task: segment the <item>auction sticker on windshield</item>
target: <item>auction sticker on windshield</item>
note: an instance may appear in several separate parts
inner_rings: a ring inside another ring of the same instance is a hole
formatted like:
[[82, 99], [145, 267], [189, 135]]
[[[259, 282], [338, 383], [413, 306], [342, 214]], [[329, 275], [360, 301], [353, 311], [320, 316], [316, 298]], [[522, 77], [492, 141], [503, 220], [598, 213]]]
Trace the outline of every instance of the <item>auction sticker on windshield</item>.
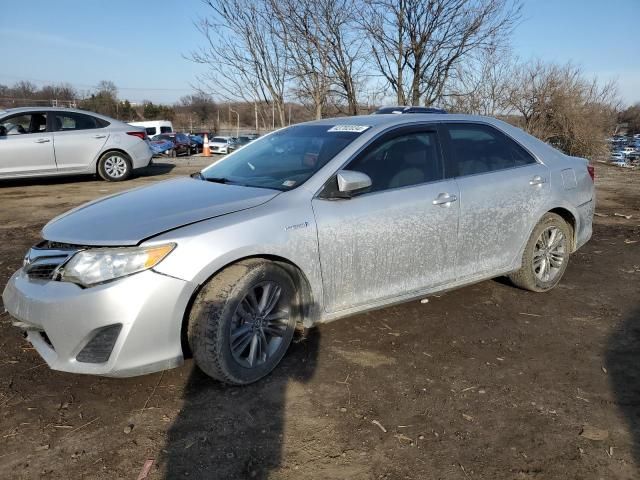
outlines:
[[361, 133], [365, 131], [370, 128], [370, 126], [354, 125], [336, 125], [327, 130], [329, 132], [348, 132]]

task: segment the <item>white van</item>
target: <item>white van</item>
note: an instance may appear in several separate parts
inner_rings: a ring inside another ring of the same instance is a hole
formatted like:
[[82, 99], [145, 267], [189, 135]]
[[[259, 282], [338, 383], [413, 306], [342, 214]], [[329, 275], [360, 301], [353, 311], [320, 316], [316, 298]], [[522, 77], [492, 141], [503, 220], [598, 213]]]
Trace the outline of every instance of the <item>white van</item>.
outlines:
[[173, 129], [172, 122], [164, 120], [158, 121], [152, 121], [134, 122], [128, 123], [133, 126], [144, 127], [149, 138], [159, 134], [172, 133]]

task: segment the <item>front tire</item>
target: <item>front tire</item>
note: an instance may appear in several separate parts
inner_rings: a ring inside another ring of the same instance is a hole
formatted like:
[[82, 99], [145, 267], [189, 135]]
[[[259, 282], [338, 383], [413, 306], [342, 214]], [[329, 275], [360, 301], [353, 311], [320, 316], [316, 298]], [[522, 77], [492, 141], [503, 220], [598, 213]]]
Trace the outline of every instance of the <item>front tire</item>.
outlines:
[[562, 277], [568, 265], [571, 248], [572, 230], [561, 216], [551, 213], [547, 213], [534, 229], [524, 251], [521, 269], [509, 276], [510, 280], [518, 287], [535, 292], [545, 292], [556, 286]]
[[113, 182], [125, 180], [130, 177], [132, 170], [132, 165], [129, 156], [121, 152], [107, 152], [101, 156], [98, 162], [98, 173], [104, 180]]
[[237, 263], [225, 269], [210, 280], [197, 295], [189, 317], [187, 336], [196, 364], [208, 375], [227, 384], [245, 385], [256, 381], [268, 374], [276, 367], [286, 352], [292, 340], [298, 315], [295, 284], [287, 272], [275, 263], [258, 259], [252, 259]]

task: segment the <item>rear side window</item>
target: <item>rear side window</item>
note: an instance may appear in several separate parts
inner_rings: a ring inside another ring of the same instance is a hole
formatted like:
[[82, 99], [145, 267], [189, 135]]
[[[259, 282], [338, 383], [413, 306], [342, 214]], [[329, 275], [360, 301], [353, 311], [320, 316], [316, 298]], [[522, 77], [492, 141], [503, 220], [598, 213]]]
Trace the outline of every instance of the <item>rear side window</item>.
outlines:
[[346, 169], [365, 173], [372, 179], [372, 185], [369, 191], [373, 192], [415, 185], [441, 180], [443, 176], [436, 131], [419, 131], [395, 135], [391, 138], [383, 139], [369, 147], [363, 154], [350, 163]]
[[160, 133], [172, 133], [172, 128], [168, 126], [161, 126], [160, 129]]
[[493, 127], [486, 125], [466, 123], [446, 124], [444, 130], [449, 137], [449, 144], [451, 148], [452, 159], [457, 169], [457, 176], [462, 176], [478, 174], [507, 169], [530, 164], [536, 163], [534, 157], [522, 147], [503, 133]]
[[96, 117], [94, 118], [98, 126], [98, 128], [104, 128], [109, 126], [110, 124], [111, 123], [105, 120]]
[[98, 119], [89, 115], [72, 112], [56, 112], [54, 118], [54, 131], [70, 131], [87, 130], [99, 128], [103, 128]]

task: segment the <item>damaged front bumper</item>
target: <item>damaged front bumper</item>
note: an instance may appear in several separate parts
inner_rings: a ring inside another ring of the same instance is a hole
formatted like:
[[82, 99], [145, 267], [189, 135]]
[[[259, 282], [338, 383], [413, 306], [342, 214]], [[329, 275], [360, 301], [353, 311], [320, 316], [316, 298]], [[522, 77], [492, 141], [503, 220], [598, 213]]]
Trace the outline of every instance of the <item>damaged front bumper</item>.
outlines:
[[151, 271], [147, 271], [90, 288], [83, 288], [72, 283], [50, 280], [31, 279], [21, 268], [11, 277], [3, 294], [3, 301], [16, 326], [24, 331], [28, 340], [52, 369], [69, 372], [121, 377], [133, 376], [175, 367], [183, 362], [181, 339], [182, 320], [193, 289], [191, 283]]

